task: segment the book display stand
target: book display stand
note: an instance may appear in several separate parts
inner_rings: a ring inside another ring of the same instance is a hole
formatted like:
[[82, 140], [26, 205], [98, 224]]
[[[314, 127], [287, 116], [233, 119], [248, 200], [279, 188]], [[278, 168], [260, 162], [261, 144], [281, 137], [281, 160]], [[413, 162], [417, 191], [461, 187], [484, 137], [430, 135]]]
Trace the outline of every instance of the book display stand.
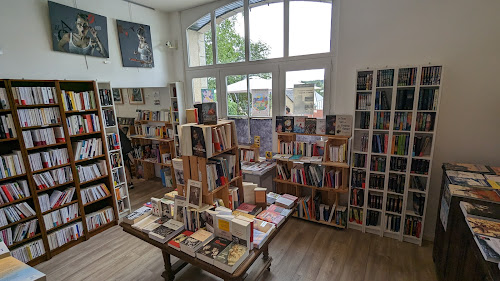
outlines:
[[439, 110], [442, 66], [421, 66], [419, 67], [408, 67], [358, 70], [357, 74], [356, 97], [351, 172], [351, 177], [348, 227], [421, 245], [427, 202]]

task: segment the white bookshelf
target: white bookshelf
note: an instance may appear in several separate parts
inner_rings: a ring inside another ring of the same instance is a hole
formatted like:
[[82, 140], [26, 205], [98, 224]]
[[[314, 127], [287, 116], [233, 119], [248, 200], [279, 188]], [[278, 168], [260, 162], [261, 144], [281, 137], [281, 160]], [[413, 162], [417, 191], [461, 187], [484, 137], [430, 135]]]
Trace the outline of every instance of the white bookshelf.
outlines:
[[[441, 96], [442, 66], [434, 65], [410, 66], [390, 68], [369, 68], [357, 71], [355, 102], [354, 127], [349, 196], [348, 227], [354, 229], [421, 245], [423, 236], [431, 173], [432, 162], [439, 114], [439, 104]], [[393, 136], [407, 135], [408, 140], [407, 153], [402, 155], [396, 155], [392, 153], [393, 146], [392, 142]], [[419, 237], [405, 233], [406, 218], [413, 218], [420, 220]], [[395, 127], [395, 117], [404, 114], [411, 115], [410, 130], [400, 130]], [[414, 146], [416, 138], [430, 137], [430, 143], [422, 156], [412, 154], [419, 148]], [[377, 140], [376, 135], [387, 134], [387, 151], [374, 151], [373, 142]], [[417, 120], [420, 115], [425, 116], [430, 115], [431, 120], [423, 125], [430, 124], [431, 131], [417, 131]], [[392, 198], [400, 198], [402, 202], [402, 212], [394, 212], [386, 209], [387, 204], [391, 202]], [[420, 100], [429, 95], [438, 92], [433, 108], [421, 107]], [[390, 114], [388, 128], [376, 128], [374, 120], [381, 115], [383, 111], [384, 116]], [[423, 209], [420, 215], [414, 210], [413, 205], [414, 194], [424, 197]], [[412, 166], [420, 161], [425, 161], [428, 166], [425, 174], [412, 173]], [[400, 217], [399, 231], [392, 231], [386, 228], [387, 224], [391, 220], [389, 216]], [[352, 205], [353, 193], [355, 189], [364, 194], [362, 207]], [[384, 107], [375, 109], [375, 103], [377, 96], [381, 97], [381, 91], [385, 91], [388, 108]], [[410, 69], [415, 69], [414, 82], [404, 86], [399, 83], [410, 76], [402, 77]], [[362, 210], [361, 223], [351, 222], [349, 218], [352, 210]], [[371, 194], [381, 196], [382, 205], [380, 209], [369, 204]], [[399, 177], [401, 182], [401, 190], [389, 190], [390, 179]], [[369, 212], [379, 212], [378, 222], [374, 225], [368, 225]], [[399, 171], [391, 169], [391, 158], [394, 162], [399, 158], [400, 164], [406, 164], [406, 168]], [[398, 101], [398, 96], [402, 97], [413, 92], [413, 101], [402, 104]], [[364, 177], [364, 186], [358, 187], [354, 176], [358, 170]], [[377, 158], [386, 159], [380, 162], [385, 163], [385, 170], [373, 170]], [[362, 87], [358, 87], [359, 78], [371, 74], [372, 83], [363, 83]], [[366, 156], [366, 161], [360, 168], [355, 166], [358, 155]], [[385, 76], [387, 82], [393, 81], [387, 85], [381, 85], [382, 79], [381, 71], [388, 73], [391, 69], [393, 73]], [[421, 182], [424, 190], [415, 188], [412, 182], [413, 176]], [[430, 73], [435, 74], [440, 78], [433, 80], [428, 80]], [[361, 147], [363, 136], [367, 142], [367, 150]], [[367, 103], [359, 102], [358, 96], [366, 96]], [[370, 118], [366, 127], [361, 127], [362, 121], [366, 118]], [[369, 179], [379, 177], [379, 187]], [[434, 72], [428, 72], [432, 68]]]
[[[184, 87], [182, 82], [172, 82], [168, 83], [168, 87], [171, 105], [171, 118], [173, 126], [174, 132], [174, 144], [176, 149], [176, 153], [177, 157], [181, 157], [180, 150], [180, 146], [178, 130], [178, 125], [184, 124], [183, 119], [185, 119], [185, 113], [183, 100], [184, 94]], [[174, 102], [177, 104], [177, 110], [175, 110]]]
[[[121, 188], [124, 194], [119, 201], [117, 196], [114, 197], [116, 201], [119, 216], [120, 220], [131, 212], [130, 196], [129, 193], [127, 179], [125, 174], [124, 157], [121, 147], [121, 142], [120, 144], [120, 149], [110, 150], [108, 155], [107, 155], [109, 166], [108, 168], [111, 173], [117, 173], [122, 183], [117, 184], [113, 179], [113, 192], [117, 192]], [[115, 126], [105, 126], [104, 116], [101, 120], [102, 125], [105, 130], [106, 136], [111, 133], [116, 133], [119, 139], [119, 128], [116, 113], [117, 113], [113, 99], [111, 99], [111, 105], [103, 105], [101, 101], [101, 89], [110, 90], [112, 94], [112, 88], [110, 82], [98, 82], [99, 96], [99, 102], [101, 105], [102, 114], [104, 115], [104, 110], [110, 109], [114, 112]], [[110, 156], [113, 153], [120, 153], [121, 165], [115, 168], [112, 167]], [[109, 148], [108, 138], [106, 137], [106, 144]]]

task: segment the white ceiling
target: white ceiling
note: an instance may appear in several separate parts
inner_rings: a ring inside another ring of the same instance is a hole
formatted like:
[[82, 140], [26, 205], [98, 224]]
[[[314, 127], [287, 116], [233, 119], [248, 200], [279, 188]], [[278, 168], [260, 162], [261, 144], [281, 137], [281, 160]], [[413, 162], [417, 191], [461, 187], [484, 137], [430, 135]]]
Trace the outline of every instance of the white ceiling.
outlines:
[[131, 2], [135, 2], [140, 4], [154, 8], [154, 9], [166, 12], [179, 11], [198, 6], [208, 3], [217, 1], [215, 0], [131, 0]]

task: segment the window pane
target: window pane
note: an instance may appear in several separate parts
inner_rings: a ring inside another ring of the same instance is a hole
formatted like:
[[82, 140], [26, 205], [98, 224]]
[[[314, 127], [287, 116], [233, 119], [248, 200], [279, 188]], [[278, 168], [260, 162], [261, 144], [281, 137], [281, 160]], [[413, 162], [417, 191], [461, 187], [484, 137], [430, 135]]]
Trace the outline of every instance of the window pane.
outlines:
[[248, 117], [249, 104], [246, 75], [232, 75], [226, 77], [227, 95], [227, 116], [243, 116]]
[[272, 113], [272, 73], [260, 73], [258, 74], [253, 74], [249, 75], [250, 79], [249, 82], [251, 102], [251, 117], [270, 117]]
[[290, 71], [286, 72], [285, 113], [288, 115], [298, 115], [319, 118], [323, 117], [324, 82], [325, 69], [314, 69], [310, 70]]
[[192, 78], [193, 99], [193, 103], [212, 102], [217, 101], [216, 92], [216, 77], [205, 77], [201, 78]]
[[215, 12], [217, 27], [216, 26], [217, 40], [217, 63], [220, 64], [245, 61], [245, 43], [244, 26], [243, 5], [243, 1], [241, 0], [240, 1], [236, 1], [222, 7], [218, 8]]
[[289, 55], [291, 56], [330, 52], [331, 18], [332, 5], [331, 1], [290, 1], [289, 32]]
[[250, 61], [274, 58], [283, 57], [284, 35], [283, 36], [284, 28], [284, 6], [283, 2], [278, 2], [271, 0], [259, 1], [261, 0], [250, 0], [249, 20], [250, 28]]
[[190, 67], [197, 66], [213, 65], [212, 39], [211, 24], [211, 15], [207, 14], [194, 23], [187, 29], [186, 33], [188, 45], [188, 58]]

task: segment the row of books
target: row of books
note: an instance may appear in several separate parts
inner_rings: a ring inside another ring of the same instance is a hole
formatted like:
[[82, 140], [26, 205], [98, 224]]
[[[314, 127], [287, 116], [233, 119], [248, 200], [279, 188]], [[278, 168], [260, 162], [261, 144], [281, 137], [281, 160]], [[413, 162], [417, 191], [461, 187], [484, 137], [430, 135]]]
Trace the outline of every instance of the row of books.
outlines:
[[413, 195], [412, 197], [413, 201], [412, 208], [413, 206], [413, 211], [417, 214], [421, 216], [423, 215], [425, 203], [425, 196], [424, 194], [416, 193], [412, 193]]
[[350, 208], [349, 215], [349, 222], [353, 222], [357, 224], [362, 224], [363, 220], [363, 209], [357, 208]]
[[429, 171], [430, 166], [430, 162], [429, 160], [419, 159], [412, 159], [411, 168], [411, 173], [418, 174], [423, 174], [427, 175]]
[[401, 213], [403, 208], [403, 197], [397, 196], [388, 196], [387, 198], [386, 207], [386, 211]]
[[[356, 170], [353, 169], [352, 171], [352, 175], [351, 186], [354, 188], [365, 188], [366, 178], [366, 174], [364, 171]], [[371, 183], [371, 178], [370, 181], [370, 186], [372, 186]]]
[[388, 189], [389, 191], [397, 193], [402, 194], [404, 193], [405, 181], [406, 176], [405, 175], [397, 174], [390, 174], [389, 177], [388, 185]]
[[434, 130], [435, 117], [436, 117], [435, 113], [417, 113], [416, 126], [416, 131], [423, 131], [430, 132]]
[[380, 87], [393, 86], [394, 73], [394, 69], [386, 69], [382, 70], [378, 70], [377, 73], [377, 87]]
[[0, 241], [4, 241], [7, 246], [11, 246], [13, 244], [21, 241], [25, 239], [33, 237], [36, 234], [38, 225], [38, 219], [34, 219], [27, 222], [22, 223], [18, 224], [14, 227], [14, 232], [12, 231], [12, 227], [7, 228], [0, 231]]
[[394, 119], [394, 124], [393, 128], [394, 130], [405, 131], [410, 131], [411, 129], [412, 112], [395, 112]]
[[342, 177], [342, 170], [331, 170], [327, 172], [326, 173], [324, 169], [324, 178], [323, 176], [324, 187], [328, 187], [337, 189], [342, 187], [343, 183]]
[[109, 151], [113, 150], [120, 149], [120, 140], [118, 134], [114, 133], [109, 133], [106, 135], [107, 139], [108, 149]]
[[133, 157], [136, 159], [148, 160], [155, 163], [161, 163], [159, 144], [148, 144], [146, 145], [137, 145], [133, 146], [133, 151], [132, 149]]
[[112, 172], [112, 178], [114, 187], [116, 187], [125, 183], [125, 177], [122, 171], [123, 170], [115, 170], [113, 171]]
[[395, 109], [398, 110], [412, 110], [413, 108], [415, 89], [413, 88], [409, 89], [398, 89], [397, 94]]
[[21, 152], [20, 150], [13, 150], [11, 154], [7, 154], [0, 156], [0, 176], [2, 179], [26, 173]]
[[373, 75], [371, 72], [365, 73], [367, 72], [359, 72], [357, 78], [357, 90], [371, 90], [372, 88], [373, 79]]
[[363, 207], [364, 203], [364, 194], [365, 190], [364, 189], [354, 188], [351, 190], [350, 202], [351, 206], [354, 206]]
[[290, 171], [290, 181], [296, 183], [313, 186], [319, 187], [323, 187], [323, 180], [325, 171], [323, 167], [317, 165], [313, 165], [305, 164], [304, 165], [296, 164]]
[[[384, 190], [385, 175], [376, 174], [372, 174], [370, 175], [369, 184], [369, 188], [372, 189]], [[359, 174], [357, 175], [362, 174], [363, 178], [363, 183], [364, 181], [364, 173], [357, 173]]]
[[390, 126], [390, 117], [391, 113], [389, 112], [375, 112], [374, 115], [374, 122], [373, 127], [374, 129], [385, 130], [389, 130]]
[[[57, 93], [55, 87], [11, 87], [15, 103], [19, 105], [29, 105], [50, 104], [57, 104]], [[5, 100], [9, 100], [6, 98], [5, 96]]]
[[63, 107], [65, 111], [88, 110], [97, 108], [95, 98], [94, 91], [77, 92], [69, 91], [62, 90], [61, 94], [63, 103]]
[[46, 212], [50, 210], [66, 204], [71, 202], [73, 200], [73, 196], [75, 192], [75, 187], [69, 187], [62, 191], [58, 190], [54, 190], [51, 194], [45, 193], [41, 194], [38, 198], [40, 205], [41, 210], [42, 212]]
[[221, 148], [228, 149], [232, 147], [236, 144], [235, 139], [233, 136], [234, 120], [229, 121], [219, 121], [217, 128], [217, 134], [214, 135], [213, 126], [199, 125], [194, 125], [190, 124], [180, 125], [180, 143], [182, 143], [181, 148], [181, 154], [184, 156], [194, 156], [206, 158], [210, 158], [217, 152], [220, 145], [222, 144]]
[[[299, 155], [308, 157], [317, 156], [323, 156], [324, 152], [325, 145], [325, 141], [320, 140], [313, 142], [304, 142], [294, 141], [288, 142], [282, 141], [278, 141], [278, 153], [288, 154], [293, 155]], [[295, 159], [289, 159], [292, 160], [297, 160]]]
[[379, 193], [373, 193], [369, 192], [368, 195], [368, 207], [376, 209], [382, 209], [383, 200], [383, 196]]
[[108, 106], [113, 105], [113, 94], [111, 90], [109, 89], [99, 89], [99, 97], [101, 102], [101, 106]]
[[222, 154], [218, 156], [212, 158], [206, 163], [207, 177], [208, 191], [212, 191], [221, 186], [228, 184], [233, 178], [237, 176], [235, 170], [236, 172], [236, 156], [231, 154]]
[[68, 131], [70, 135], [77, 135], [85, 133], [91, 133], [100, 131], [100, 125], [99, 118], [97, 114], [86, 114], [82, 115], [73, 115], [66, 118], [67, 123]]
[[105, 128], [106, 127], [111, 127], [116, 125], [115, 117], [113, 109], [104, 109], [102, 110], [102, 114], [104, 121]]
[[122, 166], [122, 163], [121, 156], [120, 152], [112, 152], [114, 153], [110, 153], [109, 156], [110, 163], [112, 168], [116, 168]]
[[26, 180], [17, 180], [19, 181], [8, 183], [3, 183], [0, 187], [0, 206], [7, 203], [24, 198], [29, 197], [30, 195], [30, 191]]
[[380, 221], [379, 219], [381, 213], [377, 211], [371, 210], [367, 210], [366, 225], [369, 226], [378, 226]]
[[398, 135], [393, 135], [392, 139], [391, 154], [396, 155], [404, 155], [402, 156], [408, 155], [408, 154], [410, 135], [406, 134], [402, 134]]
[[23, 245], [17, 248], [12, 250], [11, 253], [12, 257], [13, 257], [25, 263], [27, 263], [32, 260], [45, 254], [45, 250], [44, 248], [43, 241], [40, 239]]
[[125, 187], [121, 186], [123, 187], [115, 188], [115, 193], [117, 200], [121, 200], [127, 196], [127, 192]]
[[431, 67], [424, 67], [422, 68], [421, 81], [421, 85], [439, 85], [440, 83], [442, 67], [440, 66], [433, 66]]
[[398, 157], [391, 157], [390, 165], [390, 169], [391, 171], [406, 172], [407, 168], [407, 160], [406, 158]]
[[83, 205], [88, 204], [110, 195], [111, 194], [108, 189], [104, 183], [101, 183], [101, 184], [84, 188], [83, 187], [80, 191]]
[[418, 106], [418, 110], [437, 110], [439, 97], [439, 89], [429, 88], [422, 88], [424, 89], [420, 89], [420, 92]]
[[411, 86], [415, 85], [416, 81], [417, 73], [417, 68], [402, 68], [398, 70], [398, 86]]
[[391, 104], [391, 95], [384, 90], [377, 90], [375, 96], [375, 100], [374, 109], [377, 110], [390, 110]]
[[243, 162], [243, 161], [248, 162], [255, 162], [255, 151], [253, 150], [245, 150], [241, 149], [240, 152], [240, 161]]
[[415, 176], [411, 176], [410, 181], [410, 188], [413, 189], [419, 190], [421, 191], [425, 191], [426, 189], [426, 185], [422, 177]]
[[421, 157], [425, 155], [430, 155], [430, 147], [432, 143], [432, 137], [430, 136], [415, 136], [414, 140], [412, 156], [416, 156]]
[[369, 129], [370, 125], [370, 112], [360, 112], [359, 125], [358, 129]]
[[117, 117], [118, 123], [120, 125], [134, 125], [135, 118], [131, 117], [133, 118], [127, 117]]
[[367, 155], [365, 154], [361, 154], [355, 153], [354, 155], [353, 164], [352, 162], [353, 167], [364, 168], [366, 168], [367, 160]]
[[45, 151], [29, 154], [28, 156], [30, 164], [31, 170], [35, 172], [43, 169], [65, 164], [69, 162], [69, 157], [68, 153], [67, 148], [62, 148], [58, 149], [49, 149]]
[[94, 163], [87, 165], [77, 165], [76, 167], [78, 172], [80, 184], [81, 183], [87, 182], [105, 175], [107, 175], [106, 161], [104, 160], [100, 160], [95, 163]]
[[401, 221], [401, 216], [397, 215], [390, 214], [386, 214], [386, 224], [385, 229], [389, 231], [395, 232], [399, 232], [400, 231]]
[[347, 150], [347, 144], [344, 143], [344, 144], [337, 146], [333, 145], [329, 147], [329, 157], [330, 161], [335, 162], [346, 163], [348, 158], [347, 155], [348, 151]]
[[137, 109], [136, 112], [136, 116], [135, 121], [161, 121], [170, 122], [171, 118], [170, 111], [166, 109], [164, 110], [155, 111], [147, 110], [141, 110]]
[[413, 236], [417, 238], [420, 238], [421, 234], [422, 222], [421, 218], [411, 216], [407, 216], [405, 220], [404, 234], [406, 235]]
[[57, 210], [47, 214], [43, 216], [45, 226], [46, 230], [49, 230], [69, 222], [70, 221], [77, 218], [79, 216], [79, 212], [78, 203], [76, 203], [71, 205]]
[[13, 118], [12, 120], [12, 116], [9, 112], [9, 114], [1, 115], [0, 118], [0, 139], [6, 139], [15, 138], [17, 137], [17, 133], [15, 128]]
[[40, 190], [46, 189], [51, 187], [73, 181], [73, 174], [70, 166], [66, 166], [68, 167], [64, 167], [33, 175], [33, 178], [35, 182], [37, 189]]
[[276, 132], [281, 133], [291, 132], [295, 133], [304, 134], [332, 135], [347, 136], [351, 136], [352, 124], [352, 115], [326, 115], [326, 119], [307, 118], [303, 116], [276, 116]]
[[46, 128], [30, 130], [22, 132], [24, 141], [26, 148], [30, 148], [35, 147], [55, 144], [58, 143], [65, 143], [65, 136], [62, 127], [53, 127], [51, 128]]
[[13, 223], [25, 218], [31, 217], [36, 215], [36, 214], [32, 207], [25, 202], [21, 202], [21, 203], [9, 206], [3, 207], [5, 208], [0, 209], [0, 227]]
[[359, 137], [360, 142], [359, 146], [359, 150], [362, 152], [368, 152], [369, 139], [369, 135], [365, 133]]
[[388, 145], [388, 134], [380, 133], [375, 133], [377, 134], [373, 134], [372, 141], [372, 153], [387, 153]]
[[[21, 127], [43, 126], [60, 123], [61, 119], [59, 108], [53, 107], [47, 108], [22, 109], [18, 109], [17, 111]], [[11, 127], [14, 128], [14, 126]]]
[[369, 93], [358, 93], [357, 96], [356, 106], [356, 110], [370, 110], [371, 106], [371, 94]]
[[82, 222], [77, 222], [54, 232], [48, 235], [48, 241], [50, 250], [56, 249], [72, 241], [76, 240], [84, 235], [83, 230]]
[[385, 172], [386, 168], [386, 157], [384, 156], [372, 156], [371, 159], [370, 166], [370, 170], [372, 171], [381, 172]]
[[142, 136], [150, 138], [159, 138], [163, 139], [168, 138], [173, 138], [173, 130], [166, 127], [167, 126], [161, 125], [155, 125], [144, 124], [140, 125], [135, 125], [135, 130], [136, 134]]
[[7, 93], [5, 88], [0, 88], [0, 109], [10, 109], [10, 103], [8, 98]]
[[86, 220], [88, 232], [96, 229], [103, 225], [104, 225], [114, 220], [114, 212], [112, 207], [107, 207], [105, 208], [100, 210], [86, 215]]
[[72, 146], [74, 150], [74, 159], [75, 161], [80, 160], [91, 158], [98, 156], [103, 155], [103, 152], [102, 139], [98, 138], [90, 138], [92, 139], [87, 139], [75, 142], [73, 142]]

